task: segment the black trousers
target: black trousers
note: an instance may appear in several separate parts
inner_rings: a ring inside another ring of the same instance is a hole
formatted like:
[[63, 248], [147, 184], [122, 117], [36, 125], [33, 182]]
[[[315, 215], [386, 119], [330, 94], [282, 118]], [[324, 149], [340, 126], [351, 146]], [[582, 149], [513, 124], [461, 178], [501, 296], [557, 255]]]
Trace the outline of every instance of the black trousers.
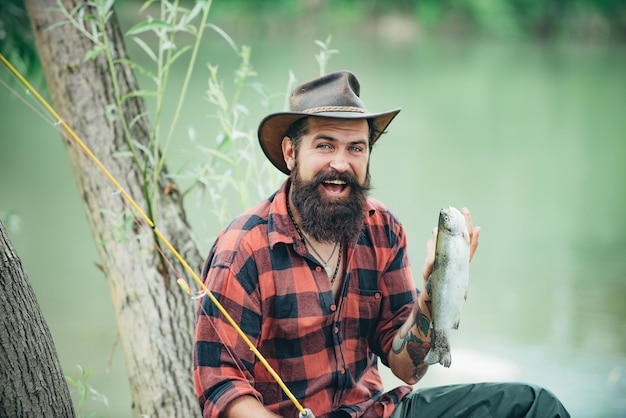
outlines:
[[450, 417], [477, 418], [519, 418], [523, 417], [560, 418], [570, 418], [569, 414], [561, 403], [550, 391], [537, 386], [521, 383], [478, 383], [443, 386], [416, 390], [404, 398], [396, 411], [392, 414], [391, 418], [446, 418]]

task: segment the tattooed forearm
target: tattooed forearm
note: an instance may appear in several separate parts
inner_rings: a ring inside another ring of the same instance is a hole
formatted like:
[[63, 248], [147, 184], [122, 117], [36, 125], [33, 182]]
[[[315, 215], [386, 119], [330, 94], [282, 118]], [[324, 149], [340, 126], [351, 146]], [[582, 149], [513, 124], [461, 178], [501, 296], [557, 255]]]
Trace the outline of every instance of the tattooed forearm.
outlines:
[[392, 343], [392, 351], [396, 354], [400, 354], [404, 348], [406, 343], [406, 338], [411, 327], [408, 327], [408, 329], [405, 333], [404, 329], [404, 325], [398, 332], [395, 337]]
[[[403, 325], [396, 335], [392, 344], [392, 349], [395, 354], [399, 354], [409, 342], [421, 344], [423, 343], [429, 345], [430, 337], [429, 338], [430, 328], [430, 319], [417, 310], [416, 314], [412, 316], [411, 320]], [[418, 332], [426, 338], [421, 338], [415, 334], [413, 329], [417, 328]]]
[[416, 312], [412, 317], [412, 320], [408, 321], [397, 333], [392, 344], [392, 351], [398, 355], [405, 349], [413, 365], [413, 377], [417, 380], [421, 379], [427, 370], [427, 365], [422, 361], [430, 349], [430, 321], [418, 308]]

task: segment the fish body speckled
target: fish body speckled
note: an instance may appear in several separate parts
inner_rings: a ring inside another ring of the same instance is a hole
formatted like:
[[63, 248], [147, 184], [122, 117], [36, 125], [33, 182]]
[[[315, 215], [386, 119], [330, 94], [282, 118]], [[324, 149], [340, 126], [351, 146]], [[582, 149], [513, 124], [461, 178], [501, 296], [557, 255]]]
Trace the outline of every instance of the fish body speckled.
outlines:
[[451, 357], [449, 339], [449, 330], [458, 328], [462, 308], [466, 298], [469, 281], [469, 268], [470, 240], [465, 218], [459, 210], [450, 206], [440, 210], [436, 242], [435, 259], [432, 273], [427, 281], [426, 289], [432, 300], [431, 309], [431, 348], [424, 361], [428, 364], [434, 364], [439, 363], [446, 367], [451, 365]]

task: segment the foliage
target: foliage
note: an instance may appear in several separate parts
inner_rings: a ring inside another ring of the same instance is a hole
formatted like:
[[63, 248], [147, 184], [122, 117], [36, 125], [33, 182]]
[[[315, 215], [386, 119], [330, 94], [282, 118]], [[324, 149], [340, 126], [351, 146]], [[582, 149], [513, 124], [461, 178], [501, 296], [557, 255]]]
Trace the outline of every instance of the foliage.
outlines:
[[326, 73], [326, 65], [332, 55], [337, 54], [339, 51], [335, 49], [330, 49], [330, 43], [333, 37], [329, 35], [324, 43], [318, 40], [314, 42], [320, 47], [320, 51], [315, 58], [319, 65], [320, 69], [320, 77]]
[[22, 0], [4, 0], [0, 2], [0, 51], [13, 65], [18, 71], [26, 76], [35, 87], [43, 85], [43, 76], [40, 70], [38, 57], [34, 46], [34, 42], [28, 18]]
[[86, 369], [79, 365], [77, 365], [80, 375], [76, 378], [65, 376], [65, 378], [69, 386], [75, 390], [73, 394], [77, 416], [88, 418], [100, 418], [104, 416], [93, 413], [84, 414], [85, 403], [90, 399], [103, 405], [108, 416], [109, 403], [107, 397], [99, 392], [88, 383], [88, 380], [91, 374], [91, 369]]
[[[104, 55], [108, 63], [116, 94], [116, 102], [108, 105], [106, 111], [109, 119], [119, 121], [125, 133], [129, 151], [115, 154], [117, 158], [132, 158], [143, 175], [145, 195], [148, 205], [147, 215], [153, 220], [156, 212], [158, 178], [162, 173], [184, 104], [192, 74], [196, 66], [196, 57], [205, 29], [215, 30], [228, 43], [241, 62], [234, 75], [234, 93], [228, 98], [223, 81], [218, 77], [218, 65], [209, 66], [207, 100], [216, 108], [214, 118], [218, 120], [221, 129], [214, 148], [196, 143], [194, 130], [188, 130], [189, 141], [196, 149], [196, 155], [201, 156], [197, 165], [185, 171], [168, 175], [173, 180], [181, 180], [187, 183], [183, 196], [187, 196], [193, 191], [198, 192], [198, 200], [208, 196], [208, 203], [217, 218], [215, 222], [222, 226], [232, 214], [228, 205], [229, 197], [236, 196], [241, 211], [250, 205], [250, 189], [265, 197], [275, 187], [277, 177], [268, 165], [255, 159], [256, 141], [252, 130], [244, 130], [243, 125], [248, 109], [241, 101], [242, 89], [251, 86], [257, 91], [266, 94], [261, 84], [250, 82], [256, 75], [250, 61], [251, 49], [245, 45], [240, 47], [223, 30], [208, 21], [212, 2], [198, 1], [191, 8], [181, 7], [179, 1], [145, 2], [140, 11], [147, 17], [127, 30], [126, 38], [137, 44], [150, 64], [142, 65], [139, 60], [129, 60], [125, 63], [153, 83], [122, 98], [118, 92], [114, 61], [109, 52], [109, 41], [103, 28], [112, 14], [113, 0], [103, 0], [81, 5], [73, 10], [63, 10], [61, 2], [57, 0], [59, 8], [66, 18], [57, 24], [71, 24], [93, 43], [93, 47], [85, 57], [86, 61]], [[123, 103], [133, 97], [140, 97], [153, 104], [151, 113], [137, 116], [132, 122], [120, 117]], [[151, 124], [151, 137], [148, 144], [140, 143], [131, 137], [129, 127], [141, 118]], [[170, 86], [173, 67], [182, 63], [186, 68], [182, 85]], [[176, 108], [170, 121], [165, 121], [164, 103], [172, 98], [172, 91], [177, 92]]]
[[[251, 49], [247, 46], [237, 47], [233, 40], [227, 37], [229, 43], [241, 58], [241, 62], [235, 73], [233, 84], [234, 90], [230, 98], [227, 94], [223, 82], [218, 78], [218, 65], [209, 65], [209, 72], [207, 98], [216, 110], [212, 117], [217, 120], [220, 127], [213, 148], [196, 142], [195, 131], [189, 131], [189, 141], [194, 146], [199, 158], [196, 165], [184, 172], [171, 175], [174, 179], [186, 181], [189, 185], [182, 193], [186, 197], [193, 191], [198, 192], [197, 199], [202, 200], [206, 195], [209, 206], [216, 217], [216, 223], [222, 226], [233, 216], [228, 197], [234, 193], [240, 209], [248, 208], [252, 202], [249, 196], [252, 190], [257, 190], [257, 195], [266, 197], [275, 186], [277, 177], [265, 162], [255, 159], [257, 144], [253, 131], [244, 129], [245, 118], [249, 113], [247, 108], [240, 100], [242, 90], [252, 77], [256, 76], [250, 62]], [[264, 93], [263, 87], [257, 84], [256, 89]]]
[[[244, 129], [244, 120], [248, 112], [241, 100], [241, 90], [248, 88], [256, 75], [250, 62], [251, 50], [246, 46], [239, 47], [222, 29], [208, 22], [211, 1], [198, 1], [190, 8], [182, 7], [178, 0], [145, 3], [141, 10], [147, 17], [126, 32], [126, 39], [136, 43], [148, 59], [145, 65], [139, 60], [125, 60], [124, 64], [147, 77], [147, 85], [125, 96], [120, 93], [117, 66], [120, 62], [112, 55], [112, 41], [106, 31], [107, 21], [113, 17], [114, 0], [100, 0], [82, 3], [71, 9], [65, 9], [61, 0], [57, 0], [56, 9], [64, 18], [54, 26], [70, 25], [91, 41], [92, 47], [84, 56], [85, 61], [97, 59], [107, 64], [114, 92], [114, 100], [101, 110], [109, 119], [122, 127], [128, 151], [115, 154], [115, 158], [131, 159], [142, 175], [144, 197], [147, 203], [146, 213], [154, 221], [160, 192], [158, 182], [164, 172], [168, 153], [185, 100], [192, 74], [196, 67], [197, 52], [206, 29], [217, 31], [231, 47], [241, 62], [234, 75], [234, 95], [228, 96], [218, 73], [217, 65], [209, 67], [207, 100], [212, 104], [221, 129], [219, 140], [213, 148], [195, 144], [198, 151], [208, 157], [190, 173], [195, 176], [184, 196], [196, 190], [208, 190], [209, 202], [218, 216], [216, 222], [224, 223], [233, 214], [227, 203], [234, 194], [242, 206], [249, 206], [249, 189], [260, 191], [270, 186], [275, 189], [277, 176], [266, 161], [257, 161], [252, 147], [257, 147], [254, 131]], [[67, 383], [77, 390], [76, 402], [79, 412], [83, 410], [87, 399], [96, 399], [108, 406], [108, 401], [87, 383], [91, 372], [79, 366], [80, 374], [78, 378], [67, 377]], [[128, 242], [128, 231], [133, 228], [134, 217], [119, 208], [101, 208], [102, 215], [115, 219], [111, 238], [120, 243]], [[126, 102], [137, 98], [151, 103], [150, 111], [128, 121], [124, 110]], [[150, 138], [133, 138], [132, 125], [140, 121], [149, 125]], [[174, 66], [185, 65], [183, 82], [173, 83]], [[176, 110], [172, 113], [163, 111], [166, 100], [170, 100], [175, 92]], [[255, 85], [255, 90], [263, 91], [262, 87]]]
[[[216, 17], [237, 16], [240, 21], [246, 16], [256, 21], [265, 20], [288, 22], [295, 22], [317, 16], [323, 21], [338, 19], [345, 23], [364, 24], [386, 14], [398, 13], [407, 16], [413, 16], [415, 23], [430, 33], [450, 35], [461, 27], [466, 30], [459, 34], [465, 38], [470, 34], [500, 37], [524, 37], [534, 39], [562, 37], [573, 39], [611, 39], [626, 40], [626, 3], [622, 0], [513, 0], [504, 2], [496, 0], [475, 1], [471, 0], [401, 0], [393, 1], [371, 0], [322, 0], [315, 2], [304, 0], [277, 0], [269, 1], [247, 0], [230, 0], [226, 2], [216, 2]], [[22, 0], [2, 0], [0, 4], [0, 50], [22, 73], [27, 75], [36, 87], [43, 82], [26, 14]], [[116, 0], [117, 5], [136, 4], [135, 0]], [[180, 0], [180, 4], [187, 4], [192, 11], [196, 1]], [[147, 24], [145, 29], [157, 27], [161, 22]], [[154, 0], [145, 4], [153, 4]]]
[[340, 21], [344, 24], [355, 22], [360, 25], [369, 25], [380, 17], [390, 14], [412, 17], [415, 23], [425, 32], [433, 36], [461, 37], [485, 35], [498, 38], [556, 39], [556, 38], [605, 40], [610, 39], [626, 40], [626, 3], [622, 0], [515, 0], [508, 1], [490, 0], [477, 1], [473, 0], [322, 0], [314, 2], [308, 1], [279, 0], [270, 2], [259, 2], [255, 0], [230, 0], [223, 10], [224, 15], [235, 14], [241, 18], [248, 16], [256, 21], [263, 20], [299, 21], [317, 18], [321, 21]]

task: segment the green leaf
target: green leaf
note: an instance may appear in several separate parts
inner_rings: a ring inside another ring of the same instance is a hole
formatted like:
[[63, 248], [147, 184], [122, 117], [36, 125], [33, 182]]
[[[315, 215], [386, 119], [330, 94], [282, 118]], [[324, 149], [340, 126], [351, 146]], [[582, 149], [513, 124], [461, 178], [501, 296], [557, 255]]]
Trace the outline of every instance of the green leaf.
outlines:
[[214, 149], [202, 146], [199, 146], [200, 149], [205, 152], [214, 156], [230, 165], [234, 165], [235, 164], [234, 160], [230, 158], [227, 154], [220, 152]]
[[114, 104], [109, 104], [105, 106], [105, 114], [108, 121], [112, 122], [116, 121], [118, 117], [117, 110], [117, 106]]
[[178, 51], [172, 57], [170, 61], [169, 65], [173, 64], [178, 58], [186, 52], [191, 49], [191, 46], [189, 44]]
[[133, 142], [134, 146], [140, 150], [148, 159], [150, 166], [154, 166], [154, 157], [150, 149], [143, 144], [135, 140], [131, 141]]
[[191, 24], [186, 25], [182, 26], [179, 28], [184, 31], [189, 33], [194, 36], [197, 36], [198, 32], [196, 27]]
[[201, 2], [197, 2], [194, 7], [184, 18], [185, 23], [187, 23], [194, 19], [206, 5]]
[[217, 26], [210, 23], [206, 25], [210, 28], [211, 28], [223, 37], [233, 49], [236, 53], [240, 52], [236, 44], [230, 36], [223, 30]]
[[126, 35], [134, 35], [148, 31], [155, 31], [159, 29], [166, 29], [168, 30], [172, 29], [172, 25], [162, 20], [154, 19], [155, 20], [141, 22], [137, 24], [131, 28], [126, 32]]
[[130, 98], [137, 97], [157, 97], [157, 92], [155, 91], [143, 90], [135, 90], [125, 95], [121, 98], [121, 102], [123, 102]]
[[149, 8], [150, 5], [156, 1], [157, 0], [147, 0], [142, 6], [139, 11], [139, 13], [142, 13]]
[[67, 25], [71, 23], [69, 20], [65, 19], [66, 20], [61, 20], [51, 25], [46, 27], [45, 30], [49, 31], [57, 28], [60, 27]]
[[120, 151], [112, 154], [113, 157], [116, 158], [131, 158], [133, 157], [133, 153], [130, 151]]
[[148, 56], [153, 62], [157, 62], [157, 57], [151, 48], [141, 39], [137, 37], [132, 37], [133, 41], [135, 41]]
[[145, 111], [138, 114], [130, 121], [129, 126], [130, 127], [132, 127], [143, 118], [146, 117], [148, 117], [150, 113], [147, 111]]
[[99, 12], [102, 15], [104, 15], [108, 13], [112, 8], [115, 0], [107, 0], [103, 2], [99, 2], [100, 7], [101, 5]]
[[92, 60], [98, 57], [101, 53], [105, 51], [105, 49], [104, 45], [95, 45], [93, 48], [86, 52], [85, 56], [83, 61], [86, 62], [90, 60]]

